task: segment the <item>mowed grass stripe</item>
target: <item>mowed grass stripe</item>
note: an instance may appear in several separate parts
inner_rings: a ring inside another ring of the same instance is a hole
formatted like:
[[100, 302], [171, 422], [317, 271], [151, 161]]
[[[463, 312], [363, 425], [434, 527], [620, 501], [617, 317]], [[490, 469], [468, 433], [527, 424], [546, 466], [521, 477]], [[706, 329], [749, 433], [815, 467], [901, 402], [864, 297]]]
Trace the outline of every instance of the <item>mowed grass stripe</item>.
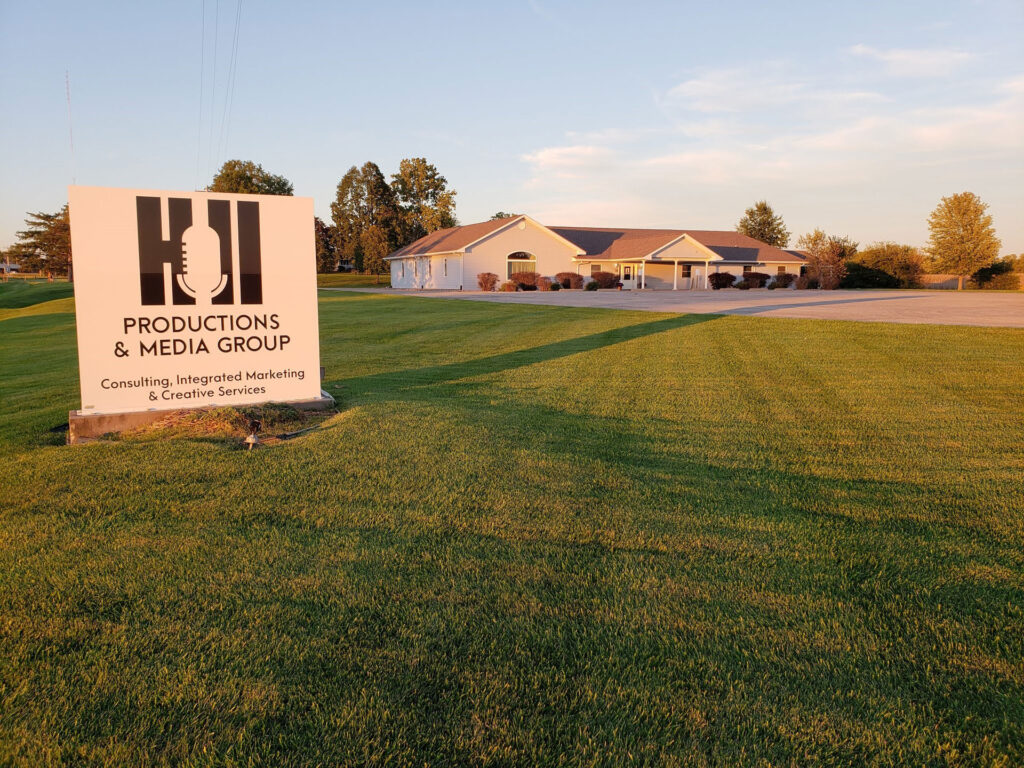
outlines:
[[1024, 336], [1020, 331], [658, 314], [501, 305], [329, 292], [320, 299], [322, 359], [343, 410], [320, 431], [252, 455], [201, 439], [161, 442], [130, 440], [71, 449], [49, 444], [60, 411], [77, 405], [73, 326], [63, 314], [4, 320], [0, 445], [6, 462], [0, 542], [0, 759], [30, 764], [628, 764], [1013, 764], [1024, 756], [1024, 573], [1019, 398]]

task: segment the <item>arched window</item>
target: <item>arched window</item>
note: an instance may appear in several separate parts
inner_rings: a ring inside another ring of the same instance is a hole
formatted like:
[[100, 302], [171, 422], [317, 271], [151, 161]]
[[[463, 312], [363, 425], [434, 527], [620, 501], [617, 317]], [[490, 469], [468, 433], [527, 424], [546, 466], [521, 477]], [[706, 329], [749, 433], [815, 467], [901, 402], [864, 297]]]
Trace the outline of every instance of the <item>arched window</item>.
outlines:
[[507, 258], [507, 279], [511, 279], [514, 274], [525, 272], [536, 272], [536, 257], [532, 254], [520, 251], [509, 254]]

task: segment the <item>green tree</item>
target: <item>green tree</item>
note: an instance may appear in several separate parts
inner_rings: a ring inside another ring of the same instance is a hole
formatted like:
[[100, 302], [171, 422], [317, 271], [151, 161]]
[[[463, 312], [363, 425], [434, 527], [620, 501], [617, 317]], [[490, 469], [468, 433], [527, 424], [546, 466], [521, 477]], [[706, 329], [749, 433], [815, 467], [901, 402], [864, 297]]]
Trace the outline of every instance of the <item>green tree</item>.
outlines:
[[992, 224], [992, 217], [986, 212], [988, 207], [978, 196], [969, 191], [942, 198], [929, 217], [930, 233], [928, 251], [933, 271], [950, 273], [958, 276], [958, 290], [963, 288], [964, 278], [982, 268], [991, 265], [998, 256], [1001, 245]]
[[360, 247], [363, 270], [369, 273], [380, 274], [387, 272], [387, 263], [383, 260], [393, 249], [393, 242], [389, 239], [388, 234], [383, 227], [376, 225], [371, 225], [360, 234]]
[[766, 200], [756, 202], [752, 207], [746, 209], [745, 213], [736, 226], [738, 232], [773, 246], [781, 248], [788, 244], [790, 235], [784, 224], [782, 217], [776, 214]]
[[809, 275], [818, 282], [823, 289], [831, 290], [837, 288], [846, 274], [846, 262], [857, 254], [857, 243], [844, 236], [842, 237], [829, 235], [817, 228], [812, 232], [801, 236], [797, 242], [797, 248], [807, 253], [807, 266]]
[[448, 189], [447, 180], [423, 157], [404, 159], [400, 162], [398, 172], [392, 175], [391, 185], [400, 210], [399, 223], [399, 246], [408, 244], [431, 232], [455, 226], [455, 191]]
[[856, 253], [852, 260], [861, 265], [887, 273], [898, 280], [901, 287], [912, 287], [917, 284], [918, 279], [923, 270], [923, 255], [916, 247], [892, 242], [878, 242]]
[[314, 217], [315, 248], [317, 269], [317, 273], [328, 273], [338, 271], [338, 261], [335, 250], [335, 241], [333, 229], [323, 222], [319, 217]]
[[358, 270], [384, 272], [387, 265], [382, 258], [399, 246], [401, 214], [394, 192], [375, 163], [367, 162], [361, 168], [351, 167], [339, 182], [335, 200], [331, 207], [332, 219], [335, 230], [335, 245], [337, 255], [342, 262], [352, 264]]
[[500, 211], [490, 217], [490, 220], [496, 220], [508, 218], [516, 218], [522, 214], [509, 213]]
[[57, 274], [66, 274], [72, 280], [72, 256], [68, 207], [66, 203], [57, 213], [30, 212], [25, 220], [26, 229], [17, 232], [18, 241], [8, 250], [8, 257], [17, 260], [24, 269], [32, 271], [46, 271]]
[[206, 191], [214, 192], [292, 196], [293, 192], [292, 183], [285, 177], [268, 173], [259, 165], [250, 161], [230, 160], [223, 164]]

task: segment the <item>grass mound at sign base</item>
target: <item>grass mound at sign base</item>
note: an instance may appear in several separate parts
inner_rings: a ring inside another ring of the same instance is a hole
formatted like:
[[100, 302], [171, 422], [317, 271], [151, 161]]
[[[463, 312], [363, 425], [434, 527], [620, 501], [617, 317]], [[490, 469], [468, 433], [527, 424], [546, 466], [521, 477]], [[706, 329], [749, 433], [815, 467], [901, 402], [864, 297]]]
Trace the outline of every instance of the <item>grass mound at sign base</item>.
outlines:
[[176, 438], [218, 439], [230, 443], [241, 441], [250, 433], [250, 424], [255, 420], [260, 422], [259, 434], [262, 443], [270, 443], [293, 436], [297, 432], [302, 432], [316, 427], [335, 413], [331, 411], [307, 412], [285, 404], [269, 403], [263, 405], [240, 407], [214, 407], [173, 411], [150, 424], [122, 433], [121, 439], [142, 440]]

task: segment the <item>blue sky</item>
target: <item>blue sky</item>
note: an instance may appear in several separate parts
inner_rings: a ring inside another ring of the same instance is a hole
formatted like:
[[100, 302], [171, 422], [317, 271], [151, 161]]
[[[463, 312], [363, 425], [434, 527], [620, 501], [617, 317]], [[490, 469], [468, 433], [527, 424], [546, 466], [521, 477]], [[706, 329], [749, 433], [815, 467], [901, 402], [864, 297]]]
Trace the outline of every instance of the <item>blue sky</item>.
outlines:
[[[971, 189], [989, 203], [1005, 252], [1024, 252], [1024, 4], [1020, 0], [964, 2], [554, 2], [276, 3], [242, 0], [233, 98], [226, 98], [237, 0], [205, 0], [205, 44], [202, 0], [176, 2], [3, 2], [0, 9], [0, 138], [0, 247], [10, 244], [27, 210], [57, 210], [74, 175], [78, 184], [177, 189], [205, 186], [223, 159], [252, 159], [294, 181], [296, 194], [314, 197], [317, 212], [327, 219], [336, 184], [347, 168], [372, 159], [390, 174], [403, 156], [426, 156], [458, 191], [458, 217], [466, 224], [500, 210], [525, 212], [548, 224], [732, 228], [747, 205], [766, 197], [796, 235], [817, 226], [865, 242], [888, 239], [924, 245], [928, 214], [942, 196]], [[72, 164], [65, 101], [65, 69], [70, 72], [75, 156]]]

